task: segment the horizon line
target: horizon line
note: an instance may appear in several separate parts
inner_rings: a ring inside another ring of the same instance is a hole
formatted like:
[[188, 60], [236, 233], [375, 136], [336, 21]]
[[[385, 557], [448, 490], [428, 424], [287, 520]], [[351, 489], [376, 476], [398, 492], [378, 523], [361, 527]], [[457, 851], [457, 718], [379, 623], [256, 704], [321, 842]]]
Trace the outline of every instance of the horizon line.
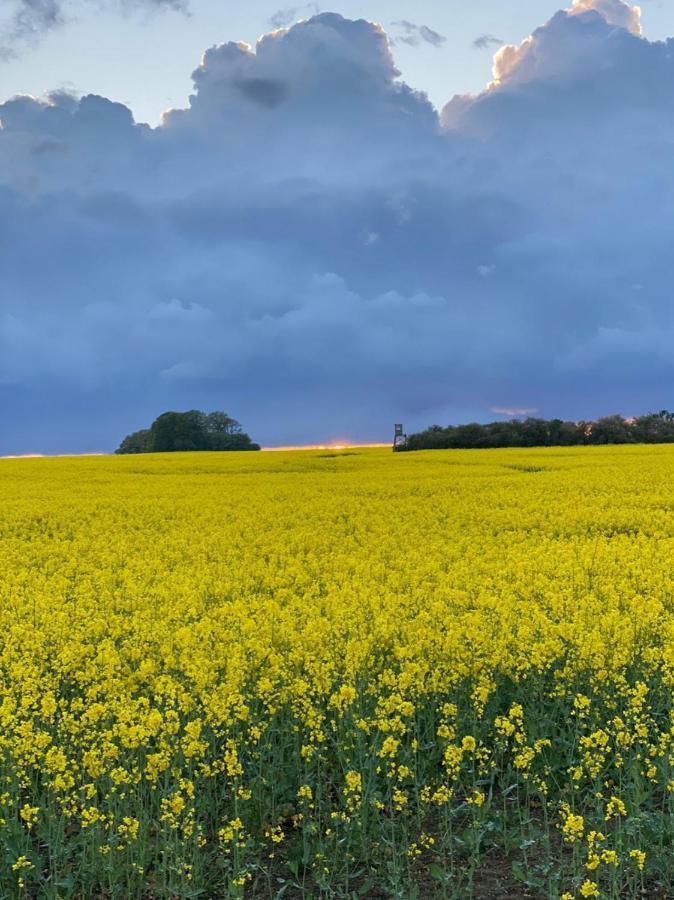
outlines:
[[[338, 443], [318, 444], [302, 444], [271, 446], [260, 447], [260, 452], [275, 452], [309, 450], [336, 450], [376, 448], [383, 448], [391, 446], [390, 442], [359, 443], [342, 442]], [[39, 459], [93, 457], [114, 456], [119, 455], [112, 451], [89, 451], [87, 452], [48, 453], [31, 452], [12, 454], [0, 454], [0, 459]], [[181, 451], [186, 453], [193, 452], [238, 452], [236, 451]], [[138, 454], [123, 454], [143, 456], [150, 455], [145, 453]], [[172, 455], [169, 453], [164, 453], [160, 455]]]

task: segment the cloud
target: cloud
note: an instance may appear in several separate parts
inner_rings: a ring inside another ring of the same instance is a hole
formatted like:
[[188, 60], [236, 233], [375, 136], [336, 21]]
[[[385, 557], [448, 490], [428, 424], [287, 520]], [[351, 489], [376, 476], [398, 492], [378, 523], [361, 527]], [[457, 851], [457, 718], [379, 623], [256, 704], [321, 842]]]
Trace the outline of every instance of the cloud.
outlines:
[[282, 103], [286, 95], [286, 85], [284, 81], [280, 79], [260, 78], [244, 78], [234, 83], [234, 86], [241, 94], [252, 102], [268, 108], [273, 108]]
[[540, 28], [518, 46], [506, 45], [499, 50], [494, 59], [494, 81], [500, 83], [516, 80], [523, 81], [568, 75], [585, 78], [606, 68], [607, 57], [627, 43], [630, 35], [636, 37], [641, 35], [640, 8], [629, 6], [621, 0], [573, 0], [572, 7], [559, 12], [544, 26]]
[[[571, 8], [560, 11], [519, 45], [505, 45], [494, 56], [493, 81], [486, 91], [475, 97], [456, 97], [442, 110], [442, 121], [446, 127], [485, 134], [485, 129], [495, 129], [504, 134], [536, 128], [540, 133], [543, 120], [549, 124], [551, 131], [571, 128], [570, 135], [575, 136], [574, 128], [584, 122], [607, 123], [612, 113], [619, 117], [646, 116], [671, 102], [671, 93], [662, 80], [671, 76], [669, 43], [649, 42], [640, 36], [640, 14], [638, 8], [629, 6], [620, 0], [577, 0]], [[564, 147], [570, 143], [562, 138]]]
[[408, 431], [430, 423], [490, 417], [495, 397], [523, 398], [543, 415], [577, 419], [617, 409], [636, 411], [667, 406], [674, 387], [671, 233], [673, 229], [674, 42], [650, 42], [637, 31], [631, 6], [593, 4], [560, 11], [520, 46], [497, 52], [495, 81], [475, 96], [454, 97], [439, 116], [426, 97], [401, 81], [385, 31], [375, 24], [325, 13], [266, 35], [254, 46], [230, 42], [208, 49], [194, 73], [194, 91], [186, 108], [169, 111], [158, 128], [136, 124], [129, 108], [104, 97], [54, 93], [42, 99], [17, 97], [0, 105], [0, 401], [4, 407], [0, 452], [105, 449], [165, 408], [228, 408], [263, 443], [317, 442], [338, 433], [367, 441], [387, 434], [392, 421], [403, 421]]
[[608, 23], [614, 26], [625, 29], [637, 36], [641, 35], [641, 9], [637, 6], [631, 6], [619, 0], [573, 0], [572, 8], [568, 11], [572, 15], [584, 15], [588, 13], [597, 13]]
[[309, 17], [320, 13], [320, 6], [316, 3], [306, 3], [308, 4], [283, 8], [278, 10], [270, 17], [269, 22], [274, 28], [286, 28], [296, 22], [300, 19]]
[[534, 415], [539, 412], [538, 407], [504, 407], [494, 406], [489, 408], [491, 412], [511, 418], [516, 418], [530, 416]]
[[186, 11], [188, 0], [78, 0], [20, 0], [4, 0], [4, 8], [0, 15], [0, 58], [14, 56], [23, 44], [37, 39], [45, 33], [75, 19], [84, 8], [96, 13], [103, 6], [117, 7], [124, 11], [131, 11], [138, 8], [167, 9]]
[[393, 26], [403, 32], [395, 40], [409, 45], [415, 48], [424, 42], [438, 48], [442, 47], [447, 41], [446, 37], [425, 25], [421, 25], [405, 20], [392, 22]]
[[483, 50], [489, 49], [492, 47], [502, 45], [504, 42], [500, 39], [490, 34], [487, 33], [480, 35], [473, 41], [473, 45], [476, 49]]

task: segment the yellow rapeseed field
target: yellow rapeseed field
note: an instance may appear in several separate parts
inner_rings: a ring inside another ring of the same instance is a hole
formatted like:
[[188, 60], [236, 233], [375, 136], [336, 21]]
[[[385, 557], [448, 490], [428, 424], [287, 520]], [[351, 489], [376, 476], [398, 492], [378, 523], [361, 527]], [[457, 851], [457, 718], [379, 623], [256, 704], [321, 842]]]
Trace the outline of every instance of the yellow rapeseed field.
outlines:
[[674, 887], [674, 447], [622, 447], [394, 454], [384, 450], [361, 450], [0, 461], [0, 896], [144, 898], [317, 897], [673, 897]]

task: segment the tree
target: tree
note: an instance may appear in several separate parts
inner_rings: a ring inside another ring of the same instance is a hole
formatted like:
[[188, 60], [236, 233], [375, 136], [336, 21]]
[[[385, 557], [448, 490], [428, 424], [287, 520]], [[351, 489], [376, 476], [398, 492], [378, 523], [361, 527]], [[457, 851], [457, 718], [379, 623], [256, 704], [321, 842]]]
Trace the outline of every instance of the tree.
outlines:
[[589, 437], [589, 441], [594, 444], [618, 444], [629, 443], [633, 441], [633, 437], [631, 433], [631, 427], [627, 421], [620, 415], [613, 415], [598, 419], [596, 422], [592, 423]]
[[204, 415], [195, 409], [184, 413], [168, 412], [160, 415], [153, 423], [150, 429], [150, 435], [149, 448], [150, 452], [163, 452], [192, 451], [208, 449], [208, 444], [205, 436]]
[[192, 410], [185, 412], [166, 412], [157, 417], [149, 429], [140, 431], [126, 437], [116, 452], [121, 454], [128, 453], [197, 451], [209, 450], [220, 451], [243, 450], [260, 450], [259, 445], [254, 443], [242, 430], [240, 423], [225, 413], [218, 411], [206, 414], [198, 410]]
[[132, 433], [123, 439], [119, 447], [115, 452], [118, 454], [136, 454], [149, 452], [150, 429], [142, 429]]
[[594, 421], [569, 422], [559, 419], [547, 420], [532, 418], [521, 420], [501, 421], [484, 424], [473, 423], [464, 425], [442, 427], [435, 425], [422, 432], [410, 435], [402, 450], [553, 446], [571, 446], [585, 444], [674, 443], [674, 413], [663, 410], [657, 413], [629, 419], [616, 415], [604, 417]]
[[209, 434], [208, 449], [216, 451], [255, 450], [259, 450], [260, 446], [252, 441], [248, 435], [241, 431], [237, 433], [219, 433]]
[[642, 416], [635, 419], [633, 423], [632, 429], [635, 441], [645, 443], [669, 443], [674, 441], [674, 415], [665, 410], [659, 413]]
[[205, 416], [205, 428], [208, 433], [215, 434], [240, 434], [242, 430], [240, 423], [236, 420], [232, 418], [226, 413], [216, 411]]
[[544, 420], [536, 418], [529, 417], [521, 423], [522, 435], [522, 445], [528, 447], [549, 445], [550, 441], [550, 435], [548, 423]]
[[564, 421], [560, 419], [554, 419], [549, 422], [550, 445], [567, 446], [578, 444], [582, 442], [583, 436], [580, 432], [576, 423]]

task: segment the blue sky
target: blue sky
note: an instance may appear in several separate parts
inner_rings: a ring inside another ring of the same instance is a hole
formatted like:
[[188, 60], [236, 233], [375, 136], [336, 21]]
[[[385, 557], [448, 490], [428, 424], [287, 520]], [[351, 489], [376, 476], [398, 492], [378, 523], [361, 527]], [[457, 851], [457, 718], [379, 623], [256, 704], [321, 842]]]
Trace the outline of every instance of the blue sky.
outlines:
[[[276, 4], [228, 14], [225, 5], [193, 0], [187, 15], [173, 8], [179, 0], [106, 0], [106, 10], [85, 0], [30, 0], [19, 0], [4, 24], [0, 119], [0, 453], [108, 450], [165, 409], [226, 409], [263, 444], [386, 439], [396, 420], [412, 429], [527, 410], [574, 419], [612, 413], [634, 414], [673, 406], [674, 284], [674, 49], [667, 5], [644, 3], [643, 12], [621, 0], [571, 0], [571, 6], [541, 2], [397, 5], [336, 3], [300, 22], [269, 33]], [[472, 46], [481, 34], [509, 42], [498, 51], [492, 84], [492, 50]]]

